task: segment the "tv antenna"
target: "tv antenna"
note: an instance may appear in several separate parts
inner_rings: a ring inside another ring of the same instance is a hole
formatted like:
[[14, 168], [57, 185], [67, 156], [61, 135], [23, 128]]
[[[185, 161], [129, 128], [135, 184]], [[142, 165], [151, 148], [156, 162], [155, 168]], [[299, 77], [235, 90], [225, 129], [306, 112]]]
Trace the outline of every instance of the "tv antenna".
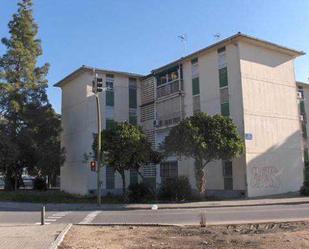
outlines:
[[221, 38], [221, 34], [219, 33], [217, 33], [213, 35], [215, 39], [215, 40], [219, 40]]
[[187, 50], [187, 43], [188, 39], [187, 38], [187, 34], [183, 33], [185, 34], [178, 35], [178, 37], [182, 43], [183, 45], [183, 51], [184, 55], [186, 54]]

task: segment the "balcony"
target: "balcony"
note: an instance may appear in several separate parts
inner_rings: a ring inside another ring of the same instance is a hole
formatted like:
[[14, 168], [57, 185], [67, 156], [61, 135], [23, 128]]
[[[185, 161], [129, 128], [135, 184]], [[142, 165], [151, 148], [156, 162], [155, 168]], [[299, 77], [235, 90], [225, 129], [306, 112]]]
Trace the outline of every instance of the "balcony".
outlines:
[[165, 115], [159, 116], [158, 117], [155, 124], [156, 128], [165, 128], [177, 125], [181, 120], [183, 115], [182, 114], [181, 112], [173, 112], [175, 113], [170, 113]]
[[157, 98], [161, 98], [180, 91], [181, 90], [180, 85], [180, 80], [178, 79], [171, 81], [161, 85], [157, 87]]

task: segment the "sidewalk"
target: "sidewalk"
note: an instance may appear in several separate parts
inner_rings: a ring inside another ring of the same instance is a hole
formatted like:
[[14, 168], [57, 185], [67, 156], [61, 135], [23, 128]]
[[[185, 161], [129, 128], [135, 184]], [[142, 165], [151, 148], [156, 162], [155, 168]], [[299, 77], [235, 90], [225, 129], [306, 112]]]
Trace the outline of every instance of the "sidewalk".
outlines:
[[[296, 204], [304, 204], [309, 203], [309, 197], [291, 197], [287, 198], [271, 198], [255, 199], [237, 200], [215, 201], [192, 202], [184, 203], [155, 203], [159, 209], [170, 209], [189, 208], [187, 209], [196, 208], [204, 208], [227, 207], [232, 207], [255, 206], [271, 205]], [[100, 210], [144, 210], [151, 209], [153, 204], [102, 204], [100, 208], [95, 204], [83, 204], [79, 203], [73, 204], [67, 204], [64, 203], [60, 204], [46, 204], [46, 210], [51, 211], [57, 211]], [[22, 211], [40, 211], [42, 204], [36, 203], [7, 202], [0, 202], [0, 211]]]
[[43, 226], [28, 224], [30, 225], [6, 224], [0, 224], [0, 249], [49, 249], [52, 244], [58, 236], [66, 226], [66, 224], [52, 224]]

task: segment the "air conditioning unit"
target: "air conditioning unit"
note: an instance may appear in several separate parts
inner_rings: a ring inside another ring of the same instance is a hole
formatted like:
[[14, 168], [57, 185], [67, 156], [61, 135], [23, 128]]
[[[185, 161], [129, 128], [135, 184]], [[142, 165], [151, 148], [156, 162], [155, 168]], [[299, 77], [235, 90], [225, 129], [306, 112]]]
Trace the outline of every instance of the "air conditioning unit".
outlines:
[[297, 92], [297, 98], [302, 99], [303, 97], [301, 92]]

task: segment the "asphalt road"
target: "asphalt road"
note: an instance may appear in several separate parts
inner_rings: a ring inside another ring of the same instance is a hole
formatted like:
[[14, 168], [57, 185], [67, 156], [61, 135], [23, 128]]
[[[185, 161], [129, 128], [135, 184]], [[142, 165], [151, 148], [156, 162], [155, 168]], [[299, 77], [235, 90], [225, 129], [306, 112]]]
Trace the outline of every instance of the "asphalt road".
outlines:
[[[52, 224], [52, 223], [95, 224], [129, 224], [133, 223], [154, 224], [180, 224], [195, 225], [199, 224], [200, 214], [205, 212], [208, 224], [221, 224], [248, 223], [270, 221], [309, 220], [309, 204], [300, 204], [298, 205], [281, 205], [265, 206], [243, 207], [207, 208], [197, 209], [183, 209], [151, 210], [112, 211], [72, 211], [46, 212], [46, 223]], [[40, 212], [34, 211], [0, 211], [0, 224], [34, 224], [40, 222]]]

